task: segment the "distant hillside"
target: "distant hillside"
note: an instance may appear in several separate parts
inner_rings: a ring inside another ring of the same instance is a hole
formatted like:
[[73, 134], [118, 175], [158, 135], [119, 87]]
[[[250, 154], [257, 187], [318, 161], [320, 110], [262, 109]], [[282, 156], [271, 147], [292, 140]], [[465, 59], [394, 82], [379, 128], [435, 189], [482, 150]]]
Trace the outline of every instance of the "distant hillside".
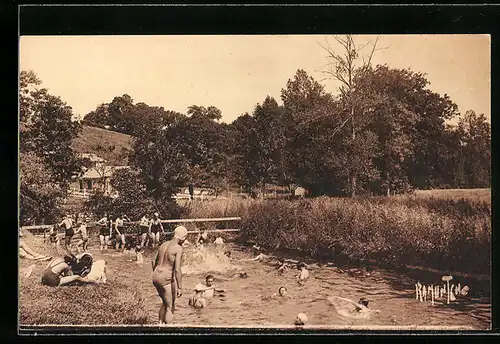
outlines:
[[131, 149], [132, 141], [132, 137], [128, 135], [90, 126], [83, 126], [83, 130], [77, 138], [75, 138], [72, 144], [73, 149], [78, 153], [93, 153], [107, 160], [110, 164], [117, 165], [128, 165], [127, 152]]

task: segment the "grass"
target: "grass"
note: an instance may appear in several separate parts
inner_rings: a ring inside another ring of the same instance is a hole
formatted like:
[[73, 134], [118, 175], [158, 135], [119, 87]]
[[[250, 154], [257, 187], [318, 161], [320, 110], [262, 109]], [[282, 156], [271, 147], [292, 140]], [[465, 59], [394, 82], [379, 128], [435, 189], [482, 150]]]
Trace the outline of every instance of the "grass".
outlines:
[[128, 135], [90, 126], [83, 126], [83, 130], [74, 140], [72, 144], [73, 149], [78, 153], [94, 153], [103, 158], [113, 165], [128, 165], [127, 151], [131, 149], [132, 137]]
[[[19, 280], [19, 323], [25, 325], [44, 325], [48, 324], [67, 325], [76, 325], [81, 324], [88, 325], [147, 324], [147, 312], [145, 302], [136, 287], [115, 278], [110, 284], [92, 285], [71, 285], [60, 287], [49, 287], [40, 284], [40, 277], [48, 262], [36, 262], [22, 258], [19, 263], [20, 273], [33, 263], [35, 266], [30, 278], [24, 278], [21, 273]], [[28, 231], [23, 231], [23, 239], [35, 252], [59, 257], [63, 253], [57, 253], [53, 247], [43, 242], [42, 238], [33, 236]]]
[[293, 250], [315, 257], [331, 257], [352, 260], [368, 260], [397, 265], [419, 265], [425, 267], [472, 273], [490, 274], [491, 218], [491, 201], [488, 190], [437, 190], [434, 197], [430, 192], [418, 192], [412, 195], [392, 197], [336, 198], [326, 197], [294, 201], [280, 200], [248, 200], [217, 202], [210, 206], [210, 202], [191, 205], [190, 217], [242, 216], [240, 241], [256, 242], [269, 249], [282, 249]]

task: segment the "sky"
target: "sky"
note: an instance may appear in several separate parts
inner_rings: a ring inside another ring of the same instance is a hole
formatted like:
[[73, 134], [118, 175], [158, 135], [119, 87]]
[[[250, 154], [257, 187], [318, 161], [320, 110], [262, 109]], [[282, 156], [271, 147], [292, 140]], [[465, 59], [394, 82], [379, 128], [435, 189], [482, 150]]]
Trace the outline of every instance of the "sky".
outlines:
[[[50, 93], [61, 97], [73, 110], [75, 116], [83, 116], [96, 108], [99, 104], [111, 102], [114, 97], [129, 94], [135, 103], [143, 102], [151, 106], [162, 106], [166, 109], [185, 113], [190, 105], [215, 106], [222, 111], [222, 121], [229, 123], [245, 112], [251, 113], [257, 103], [261, 103], [268, 95], [274, 97], [281, 105], [280, 94], [288, 79], [292, 79], [298, 69], [303, 69], [311, 76], [325, 85], [327, 91], [337, 93], [338, 84], [330, 80], [325, 80], [321, 71], [327, 62], [326, 53], [320, 45], [328, 41], [333, 49], [340, 49], [331, 35], [201, 35], [194, 36], [20, 36], [20, 70], [33, 70], [41, 80]], [[406, 68], [425, 73], [431, 90], [442, 95], [447, 93], [458, 106], [461, 114], [470, 109], [485, 114], [490, 121], [490, 35], [381, 35], [372, 64], [386, 64], [392, 68]], [[354, 36], [357, 45], [373, 42], [376, 36]], [[361, 52], [366, 55], [370, 52], [368, 46]]]

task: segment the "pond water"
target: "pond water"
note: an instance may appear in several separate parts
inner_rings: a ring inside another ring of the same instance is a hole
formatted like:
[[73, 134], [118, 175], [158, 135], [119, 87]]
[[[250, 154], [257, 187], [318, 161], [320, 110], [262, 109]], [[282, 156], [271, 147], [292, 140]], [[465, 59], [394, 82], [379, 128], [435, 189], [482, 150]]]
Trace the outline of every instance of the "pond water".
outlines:
[[[213, 248], [200, 249], [190, 248], [185, 251], [183, 271], [184, 295], [177, 299], [174, 320], [176, 325], [257, 327], [262, 326], [291, 326], [298, 313], [306, 313], [309, 325], [328, 325], [340, 327], [361, 326], [376, 328], [380, 326], [402, 327], [411, 326], [464, 326], [474, 330], [486, 330], [490, 328], [491, 316], [491, 306], [488, 282], [476, 283], [455, 277], [455, 281], [470, 287], [470, 295], [459, 297], [452, 304], [446, 304], [446, 297], [438, 299], [432, 307], [430, 300], [420, 303], [415, 297], [415, 283], [419, 280], [425, 284], [442, 284], [440, 275], [427, 274], [418, 276], [376, 268], [369, 269], [351, 266], [336, 266], [332, 263], [311, 264], [309, 280], [302, 286], [297, 283], [297, 269], [289, 269], [282, 274], [278, 273], [274, 265], [259, 261], [247, 261], [256, 255], [245, 248], [231, 244], [225, 248], [232, 251], [231, 260]], [[141, 267], [135, 261], [135, 255], [95, 252], [95, 259], [104, 258], [108, 263], [108, 283], [112, 283], [114, 279], [126, 279], [141, 291], [147, 306], [149, 323], [158, 324], [158, 312], [161, 302], [152, 283], [151, 251], [144, 254], [144, 263]], [[369, 307], [380, 312], [366, 319], [351, 319], [340, 316], [328, 300], [331, 295], [348, 298], [356, 301], [363, 297], [370, 300]], [[203, 282], [208, 273], [215, 275], [215, 285], [227, 290], [224, 297], [215, 296], [207, 308], [196, 310], [187, 305], [195, 284]], [[281, 286], [286, 286], [290, 298], [272, 297]], [[246, 271], [249, 278], [230, 278], [238, 271]]]

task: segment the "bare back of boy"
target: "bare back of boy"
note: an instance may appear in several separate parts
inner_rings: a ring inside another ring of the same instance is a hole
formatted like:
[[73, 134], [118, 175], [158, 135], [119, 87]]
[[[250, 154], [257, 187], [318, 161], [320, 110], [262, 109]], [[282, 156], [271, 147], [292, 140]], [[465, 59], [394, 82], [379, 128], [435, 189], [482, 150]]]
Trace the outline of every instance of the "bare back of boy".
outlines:
[[[175, 300], [178, 293], [178, 286], [181, 273], [181, 268], [182, 246], [178, 244], [175, 240], [171, 240], [160, 245], [156, 259], [153, 263], [153, 283], [166, 309], [165, 310], [167, 318], [170, 318], [171, 314], [175, 309]], [[171, 319], [166, 319], [166, 323], [171, 322]]]

